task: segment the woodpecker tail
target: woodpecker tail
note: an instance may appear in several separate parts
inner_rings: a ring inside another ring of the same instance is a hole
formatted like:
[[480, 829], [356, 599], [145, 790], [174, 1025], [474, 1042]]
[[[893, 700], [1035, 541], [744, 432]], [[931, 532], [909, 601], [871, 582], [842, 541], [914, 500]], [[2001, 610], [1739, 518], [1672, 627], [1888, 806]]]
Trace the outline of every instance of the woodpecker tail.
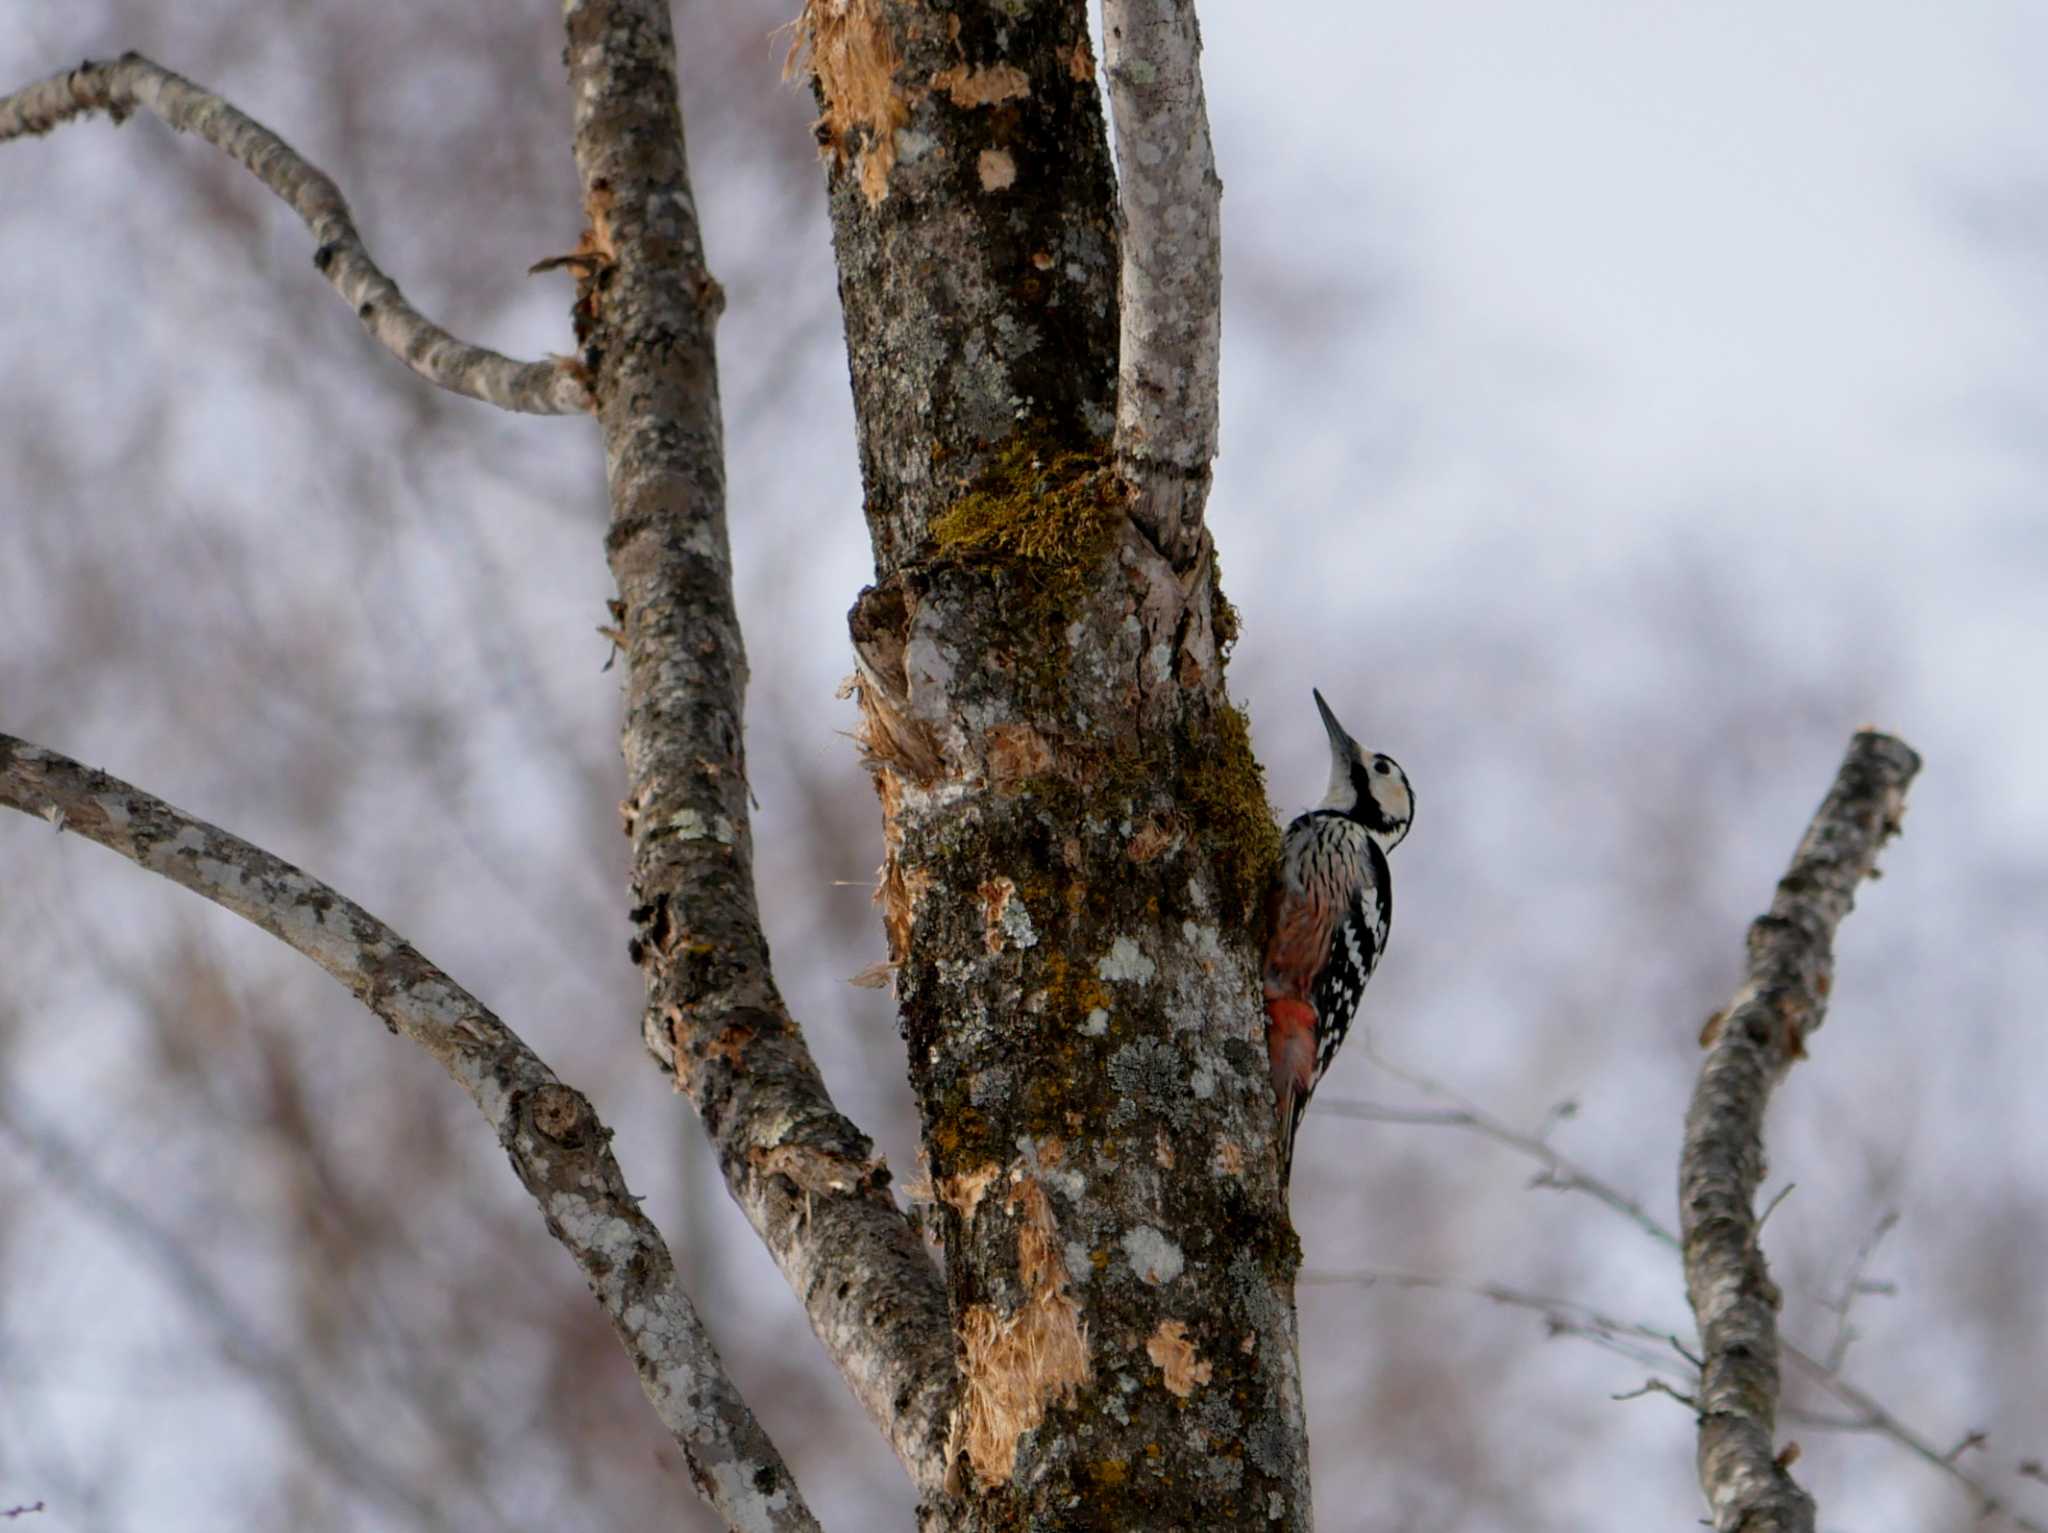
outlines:
[[1316, 1016], [1309, 1004], [1293, 997], [1268, 995], [1266, 1003], [1269, 1058], [1278, 1119], [1278, 1141], [1280, 1184], [1284, 1192], [1289, 1183], [1295, 1138], [1313, 1086], [1316, 1057]]

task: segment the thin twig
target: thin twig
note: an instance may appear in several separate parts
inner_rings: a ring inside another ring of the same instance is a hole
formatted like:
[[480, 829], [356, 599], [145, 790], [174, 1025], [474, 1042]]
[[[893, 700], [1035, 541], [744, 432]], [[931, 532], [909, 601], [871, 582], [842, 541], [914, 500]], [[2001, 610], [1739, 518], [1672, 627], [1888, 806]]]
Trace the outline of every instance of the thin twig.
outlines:
[[1617, 1402], [1623, 1402], [1645, 1397], [1654, 1393], [1661, 1393], [1696, 1411], [1697, 1403], [1696, 1398], [1677, 1389], [1663, 1379], [1652, 1377], [1637, 1389], [1611, 1395], [1611, 1399]]
[[1779, 1393], [1778, 1290], [1771, 1281], [1759, 1241], [1754, 1198], [1763, 1173], [1762, 1120], [1770, 1092], [1823, 1021], [1832, 979], [1832, 939], [1884, 842], [1896, 832], [1919, 757], [1902, 742], [1870, 730], [1855, 735], [1831, 790], [1807, 830], [1770, 907], [1749, 929], [1747, 977], [1714, 1031], [1688, 1113], [1680, 1170], [1681, 1239], [1688, 1295], [1698, 1321], [1705, 1363], [1700, 1389], [1699, 1478], [1717, 1529], [1769, 1533], [1812, 1533], [1815, 1503], [1791, 1477], [1773, 1442]]
[[1797, 1183], [1788, 1183], [1771, 1197], [1762, 1211], [1757, 1217], [1756, 1224], [1759, 1233], [1771, 1215], [1796, 1189]]
[[1617, 1318], [1579, 1301], [1538, 1294], [1499, 1283], [1470, 1283], [1435, 1275], [1383, 1268], [1360, 1268], [1328, 1272], [1304, 1271], [1297, 1280], [1303, 1286], [1380, 1286], [1460, 1294], [1542, 1314], [1550, 1335], [1582, 1338], [1648, 1368], [1678, 1372], [1665, 1353], [1668, 1349], [1690, 1362], [1683, 1348], [1668, 1330]]
[[[1448, 1085], [1385, 1057], [1368, 1037], [1364, 1044], [1367, 1057], [1378, 1069], [1438, 1100], [1453, 1103], [1453, 1110], [1438, 1113], [1341, 1100], [1324, 1107], [1319, 1101], [1318, 1112], [1370, 1121], [1405, 1122], [1470, 1129], [1518, 1151], [1541, 1164], [1545, 1172], [1531, 1185], [1554, 1190], [1584, 1192], [1631, 1221], [1657, 1242], [1678, 1250], [1678, 1236], [1654, 1217], [1643, 1204], [1587, 1170], [1551, 1144], [1543, 1134], [1524, 1134], [1470, 1101]], [[1546, 1127], [1562, 1115], [1554, 1108], [1546, 1120]]]
[[2024, 1517], [2009, 1509], [2000, 1497], [1978, 1478], [1962, 1468], [1955, 1458], [1922, 1434], [1907, 1426], [1872, 1396], [1844, 1379], [1820, 1360], [1787, 1343], [1782, 1352], [1800, 1373], [1854, 1412], [1850, 1429], [1880, 1434], [1892, 1439], [1938, 1470], [1971, 1496], [1979, 1519], [2001, 1518], [2024, 1533], [2048, 1533], [2048, 1524]]
[[1889, 1294], [1894, 1292], [1892, 1285], [1868, 1283], [1864, 1275], [1877, 1247], [1898, 1223], [1901, 1214], [1895, 1208], [1884, 1213], [1852, 1257], [1837, 1298], [1822, 1300], [1824, 1306], [1837, 1317], [1837, 1330], [1826, 1355], [1826, 1364], [1832, 1371], [1841, 1368], [1855, 1336], [1851, 1321], [1852, 1309], [1857, 1299], [1865, 1294]]
[[574, 1257], [636, 1367], [649, 1399], [691, 1465], [693, 1482], [734, 1529], [816, 1533], [817, 1526], [785, 1465], [733, 1385], [677, 1276], [671, 1254], [629, 1190], [608, 1146], [611, 1134], [582, 1095], [568, 1087], [500, 1020], [369, 912], [289, 864], [122, 781], [53, 752], [0, 733], [0, 803], [96, 842], [249, 920], [320, 965], [390, 1027], [432, 1054], [485, 1114], [556, 1240]]
[[[1563, 1154], [1539, 1135], [1522, 1134], [1437, 1079], [1386, 1058], [1367, 1046], [1376, 1066], [1434, 1099], [1454, 1105], [1440, 1109], [1399, 1107], [1353, 1101], [1318, 1102], [1318, 1110], [1365, 1121], [1459, 1128], [1496, 1142], [1536, 1162], [1543, 1170], [1534, 1185], [1583, 1193], [1625, 1218], [1659, 1244], [1677, 1251], [1679, 1237], [1627, 1193]], [[1780, 1343], [1783, 1355], [1809, 1383], [1851, 1411], [1849, 1416], [1836, 1416], [1795, 1409], [1784, 1412], [1788, 1420], [1827, 1430], [1883, 1435], [1943, 1473], [1971, 1499], [1979, 1517], [1999, 1517], [2024, 1533], [2048, 1533], [2048, 1525], [2012, 1513], [1986, 1483], [1946, 1457], [1941, 1449], [1842, 1376], [1836, 1366], [1788, 1341]], [[2048, 1483], [2048, 1468], [2031, 1459], [2019, 1465], [2018, 1474]], [[1566, 1330], [1618, 1352], [1620, 1348], [1582, 1330]], [[1480, 1289], [1447, 1283], [1435, 1286], [1494, 1298]], [[1343, 1274], [1324, 1277], [1304, 1273], [1302, 1282], [1345, 1281]], [[1673, 1337], [1670, 1344], [1698, 1370], [1700, 1363]], [[1639, 1336], [1653, 1330], [1649, 1327], [1629, 1322], [1626, 1330]]]
[[104, 111], [117, 125], [141, 107], [175, 130], [191, 133], [233, 157], [296, 212], [316, 240], [315, 265], [351, 306], [372, 337], [419, 375], [440, 388], [512, 411], [539, 414], [586, 414], [592, 407], [580, 364], [565, 358], [527, 364], [461, 341], [420, 314], [369, 256], [337, 184], [271, 131], [214, 93], [132, 51], [111, 62], [90, 61], [0, 98], [0, 142], [47, 132], [68, 121]]

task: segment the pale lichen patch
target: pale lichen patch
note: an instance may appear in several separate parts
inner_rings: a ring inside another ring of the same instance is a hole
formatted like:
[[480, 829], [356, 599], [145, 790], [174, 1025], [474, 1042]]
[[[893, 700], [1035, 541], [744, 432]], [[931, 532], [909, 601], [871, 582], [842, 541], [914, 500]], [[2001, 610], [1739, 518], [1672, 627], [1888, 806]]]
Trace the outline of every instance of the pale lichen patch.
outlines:
[[1142, 984], [1151, 982], [1157, 970], [1157, 964], [1140, 949], [1132, 939], [1126, 936], [1118, 936], [1113, 943], [1110, 952], [1099, 960], [1096, 967], [1098, 976], [1106, 981], [1128, 981]]
[[1133, 1272], [1142, 1281], [1152, 1286], [1164, 1286], [1179, 1278], [1185, 1266], [1185, 1258], [1181, 1249], [1159, 1230], [1149, 1225], [1139, 1225], [1124, 1234], [1121, 1243]]
[[1212, 970], [1217, 965], [1225, 961], [1219, 930], [1215, 925], [1185, 919], [1182, 924], [1182, 935], [1192, 950], [1198, 964], [1205, 970]]
[[991, 954], [1001, 953], [1007, 947], [1028, 948], [1036, 945], [1039, 939], [1024, 903], [1016, 898], [1016, 883], [1007, 877], [999, 876], [981, 883], [977, 890], [984, 917], [984, 945]]
[[725, 815], [708, 818], [696, 809], [687, 807], [679, 810], [662, 822], [662, 827], [682, 840], [714, 840], [723, 845], [731, 845], [736, 837], [732, 822]]
[[545, 1198], [545, 1209], [561, 1228], [572, 1246], [594, 1250], [612, 1258], [615, 1265], [626, 1255], [633, 1243], [631, 1227], [621, 1218], [604, 1210], [601, 1204], [576, 1193], [560, 1192]]

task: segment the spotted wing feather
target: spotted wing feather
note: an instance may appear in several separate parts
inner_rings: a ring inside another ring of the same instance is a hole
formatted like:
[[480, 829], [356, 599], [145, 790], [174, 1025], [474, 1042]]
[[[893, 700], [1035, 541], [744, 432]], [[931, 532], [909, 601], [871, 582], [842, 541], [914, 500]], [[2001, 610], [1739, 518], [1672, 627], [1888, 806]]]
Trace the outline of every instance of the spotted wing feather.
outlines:
[[1287, 827], [1281, 871], [1270, 902], [1264, 990], [1269, 1051], [1281, 1136], [1283, 1186], [1290, 1167], [1294, 1136], [1310, 1096], [1334, 1058], [1386, 942], [1391, 922], [1391, 885], [1385, 854], [1352, 820], [1322, 812], [1310, 812]]

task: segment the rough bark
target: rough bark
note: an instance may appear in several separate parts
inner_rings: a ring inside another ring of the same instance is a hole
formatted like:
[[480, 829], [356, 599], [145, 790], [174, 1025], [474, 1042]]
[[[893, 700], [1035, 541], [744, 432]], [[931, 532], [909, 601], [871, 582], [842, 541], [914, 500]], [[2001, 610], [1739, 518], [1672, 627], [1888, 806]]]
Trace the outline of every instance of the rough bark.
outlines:
[[544, 414], [582, 414], [592, 406], [579, 367], [563, 359], [525, 364], [457, 339], [412, 308], [395, 284], [370, 258], [338, 186], [269, 129], [191, 81], [132, 52], [112, 62], [88, 62], [0, 99], [0, 141], [48, 132], [65, 122], [103, 110], [118, 125], [138, 108], [149, 111], [175, 130], [191, 133], [227, 153], [294, 209], [315, 237], [315, 265], [355, 311], [370, 335], [427, 381], [450, 391], [513, 411]]
[[730, 1190], [795, 1290], [821, 1340], [922, 1491], [937, 1492], [953, 1377], [951, 1341], [938, 1274], [889, 1190], [890, 1177], [865, 1136], [837, 1110], [774, 983], [754, 895], [741, 717], [747, 668], [732, 597], [719, 405], [712, 332], [722, 299], [706, 265], [688, 178], [666, 0], [572, 0], [565, 8], [576, 156], [590, 225], [577, 318], [603, 431], [612, 518], [607, 537], [627, 679], [623, 744], [629, 784], [622, 810], [633, 847], [633, 954], [647, 978], [646, 1043], [696, 1105]]
[[1196, 556], [1217, 438], [1221, 319], [1221, 183], [1215, 170], [1200, 72], [1200, 32], [1192, 0], [1103, 0], [1103, 30], [1118, 163], [1123, 254], [1120, 281], [1121, 345], [1115, 449], [1118, 470], [1133, 490], [1132, 516], [1177, 567]]
[[611, 1135], [584, 1096], [568, 1087], [499, 1019], [370, 913], [289, 864], [106, 774], [9, 736], [0, 735], [0, 803], [92, 840], [245, 918], [320, 965], [393, 1030], [427, 1050], [484, 1113], [554, 1237], [573, 1256], [635, 1365], [651, 1403], [685, 1455], [697, 1487], [732, 1528], [768, 1533], [813, 1533], [817, 1527], [789, 1472], [728, 1378], [680, 1282], [669, 1250], [630, 1192], [608, 1146]]
[[1899, 829], [1907, 788], [1920, 766], [1919, 756], [1897, 739], [1866, 730], [1854, 738], [1834, 785], [1811, 823], [1767, 912], [1749, 928], [1747, 979], [1710, 1028], [1709, 1048], [1688, 1114], [1680, 1172], [1681, 1241], [1687, 1288], [1702, 1340], [1698, 1458], [1700, 1482], [1719, 1533], [1812, 1533], [1815, 1514], [1813, 1499], [1793, 1480], [1774, 1440], [1780, 1381], [1776, 1313], [1781, 1299], [1763, 1257], [1753, 1199], [1766, 1169], [1761, 1130], [1769, 1095], [1823, 1021], [1833, 973], [1832, 939], [1884, 842]]
[[797, 28], [822, 108], [817, 135], [832, 166], [831, 206], [867, 507], [879, 579], [923, 553], [933, 518], [958, 497], [1023, 425], [1051, 449], [1086, 450], [1110, 438], [1115, 426], [1118, 262], [1112, 174], [1083, 7], [1044, 0], [1000, 7], [877, 0], [808, 0]]
[[1048, 3], [989, 8], [814, 0], [800, 25], [819, 99], [877, 582], [852, 611], [864, 748], [882, 800], [886, 856], [880, 895], [916, 1090], [964, 1387], [953, 1434], [948, 1527], [1306, 1529], [1311, 1518], [1291, 1289], [1298, 1251], [1278, 1189], [1256, 967], [1256, 914], [1277, 840], [1241, 717], [1223, 696], [1221, 651], [1231, 623], [1205, 553], [1170, 558], [1131, 514], [1134, 499], [1111, 457], [1118, 341], [1115, 197], [1081, 8]]

